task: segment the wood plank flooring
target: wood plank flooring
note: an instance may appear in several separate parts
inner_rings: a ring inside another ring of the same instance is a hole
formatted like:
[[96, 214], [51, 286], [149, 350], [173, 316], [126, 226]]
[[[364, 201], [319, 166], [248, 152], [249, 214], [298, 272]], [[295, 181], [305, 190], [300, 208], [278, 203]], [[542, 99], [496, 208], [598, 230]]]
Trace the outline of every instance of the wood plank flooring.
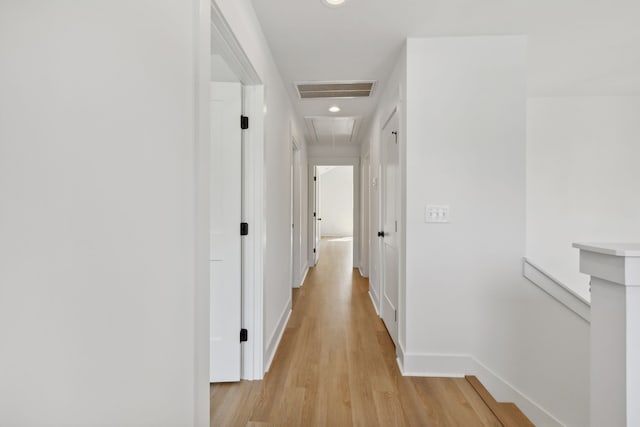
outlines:
[[346, 426], [502, 426], [499, 421], [465, 378], [430, 378], [402, 377], [397, 366], [394, 346], [382, 322], [376, 314], [368, 295], [368, 281], [351, 268], [351, 242], [344, 239], [322, 240], [320, 263], [311, 270], [302, 288], [294, 291], [292, 314], [271, 367], [263, 381], [211, 385], [211, 426], [219, 427], [236, 426]]

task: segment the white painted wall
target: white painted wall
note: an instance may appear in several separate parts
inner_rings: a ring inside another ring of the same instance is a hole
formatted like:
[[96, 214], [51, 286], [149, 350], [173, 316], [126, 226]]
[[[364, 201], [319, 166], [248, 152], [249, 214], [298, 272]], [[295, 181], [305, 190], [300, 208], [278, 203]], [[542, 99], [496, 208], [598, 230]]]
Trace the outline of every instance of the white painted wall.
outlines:
[[353, 236], [353, 209], [354, 205], [353, 194], [353, 166], [337, 166], [328, 170], [320, 175], [320, 216], [322, 220], [321, 232], [322, 236]]
[[360, 146], [355, 144], [340, 146], [333, 146], [312, 144], [308, 146], [308, 153], [309, 157], [320, 158], [351, 158], [360, 156]]
[[[493, 307], [518, 277], [519, 260], [524, 250], [524, 132], [525, 108], [524, 51], [522, 38], [472, 38], [409, 39], [407, 45], [407, 98], [406, 171], [407, 187], [406, 294], [407, 352], [425, 354], [463, 354], [476, 347], [474, 330], [484, 323], [493, 323], [496, 314], [485, 313], [485, 307]], [[425, 204], [451, 204], [451, 224], [424, 224]], [[492, 344], [494, 331], [480, 338]]]
[[[476, 374], [499, 400], [515, 401], [537, 425], [588, 425], [589, 324], [521, 277], [521, 259], [525, 251], [525, 40], [520, 37], [462, 37], [458, 38], [408, 39], [405, 69], [403, 57], [386, 84], [377, 117], [385, 117], [399, 99], [406, 95], [406, 109], [400, 101], [401, 116], [406, 116], [406, 129], [400, 139], [406, 176], [406, 265], [406, 280], [401, 276], [401, 303], [407, 304], [400, 312], [400, 359], [406, 374], [429, 375]], [[450, 224], [424, 224], [424, 210], [427, 203], [450, 203], [452, 220]], [[372, 165], [379, 163], [379, 129], [382, 125], [377, 118], [370, 130]], [[372, 198], [372, 216], [377, 211], [376, 200]], [[376, 251], [372, 248], [372, 271]], [[406, 70], [406, 90], [402, 85]]]
[[198, 2], [155, 1], [118, 1], [64, 2], [7, 1], [0, 3], [0, 163], [0, 423], [7, 425], [141, 425], [172, 426], [206, 424], [207, 407], [195, 407], [200, 395], [208, 396], [206, 370], [198, 380], [194, 337], [202, 335], [195, 325], [196, 284], [195, 187], [197, 101], [195, 44]]
[[625, 242], [640, 241], [640, 199], [638, 195], [640, 147], [640, 96], [624, 97], [564, 97], [532, 98], [528, 99], [527, 128], [527, 256], [535, 263], [586, 299], [590, 300], [588, 276], [579, 273], [579, 252], [570, 245], [576, 241]]
[[[265, 87], [265, 162], [264, 197], [265, 202], [264, 269], [264, 327], [265, 363], [267, 367], [274, 353], [291, 307], [291, 232], [290, 213], [291, 201], [290, 170], [291, 142], [293, 136], [300, 146], [302, 159], [307, 159], [305, 139], [302, 131], [303, 127], [294, 113], [283, 82], [250, 1], [246, 0], [214, 0], [222, 12], [238, 41], [260, 77]], [[302, 246], [306, 249], [307, 245], [304, 241]], [[308, 259], [304, 253], [301, 259]]]

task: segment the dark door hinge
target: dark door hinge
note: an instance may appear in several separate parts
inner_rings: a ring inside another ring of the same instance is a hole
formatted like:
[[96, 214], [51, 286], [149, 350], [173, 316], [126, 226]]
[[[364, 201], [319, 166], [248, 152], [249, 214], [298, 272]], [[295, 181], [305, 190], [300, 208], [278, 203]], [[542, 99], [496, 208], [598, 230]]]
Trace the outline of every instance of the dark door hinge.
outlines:
[[314, 248], [313, 251], [313, 253], [316, 253], [316, 248]]
[[240, 342], [247, 342], [248, 340], [248, 330], [246, 329], [241, 329], [240, 334]]
[[247, 116], [241, 115], [241, 122], [240, 120], [242, 130], [245, 130], [249, 128], [249, 119]]
[[317, 177], [315, 175], [313, 178], [314, 181], [317, 181]]
[[240, 225], [240, 234], [241, 236], [245, 236], [249, 234], [249, 227], [248, 223], [244, 222], [243, 221]]

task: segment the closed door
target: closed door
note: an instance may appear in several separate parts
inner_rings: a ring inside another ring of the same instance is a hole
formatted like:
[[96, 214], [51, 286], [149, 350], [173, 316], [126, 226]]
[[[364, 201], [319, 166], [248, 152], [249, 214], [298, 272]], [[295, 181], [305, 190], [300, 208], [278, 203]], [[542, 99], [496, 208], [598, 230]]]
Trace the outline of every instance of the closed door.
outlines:
[[379, 238], [381, 242], [382, 278], [382, 318], [387, 329], [395, 344], [397, 345], [397, 317], [399, 282], [399, 241], [398, 237], [399, 201], [399, 159], [398, 136], [398, 122], [397, 113], [394, 113], [383, 129], [381, 138], [382, 144], [381, 156], [382, 164], [381, 219], [382, 229], [379, 233]]
[[210, 323], [210, 382], [220, 382], [239, 381], [241, 372], [241, 346], [239, 338], [241, 326], [241, 239], [240, 234], [241, 204], [241, 137], [240, 120], [242, 104], [242, 91], [240, 83], [211, 83], [210, 105], [211, 127], [210, 172]]

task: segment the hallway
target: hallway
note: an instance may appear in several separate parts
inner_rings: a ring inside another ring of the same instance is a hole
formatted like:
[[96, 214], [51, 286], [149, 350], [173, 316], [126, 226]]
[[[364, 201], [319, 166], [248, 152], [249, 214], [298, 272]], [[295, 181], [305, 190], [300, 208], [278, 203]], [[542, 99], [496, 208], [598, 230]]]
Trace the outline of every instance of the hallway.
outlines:
[[211, 385], [211, 426], [393, 426], [500, 426], [498, 420], [464, 378], [432, 378], [402, 377], [397, 366], [394, 346], [380, 319], [376, 314], [368, 294], [368, 280], [351, 267], [352, 242], [345, 238], [322, 239], [320, 264], [310, 270], [303, 287], [293, 291], [293, 311], [273, 363], [263, 381]]

